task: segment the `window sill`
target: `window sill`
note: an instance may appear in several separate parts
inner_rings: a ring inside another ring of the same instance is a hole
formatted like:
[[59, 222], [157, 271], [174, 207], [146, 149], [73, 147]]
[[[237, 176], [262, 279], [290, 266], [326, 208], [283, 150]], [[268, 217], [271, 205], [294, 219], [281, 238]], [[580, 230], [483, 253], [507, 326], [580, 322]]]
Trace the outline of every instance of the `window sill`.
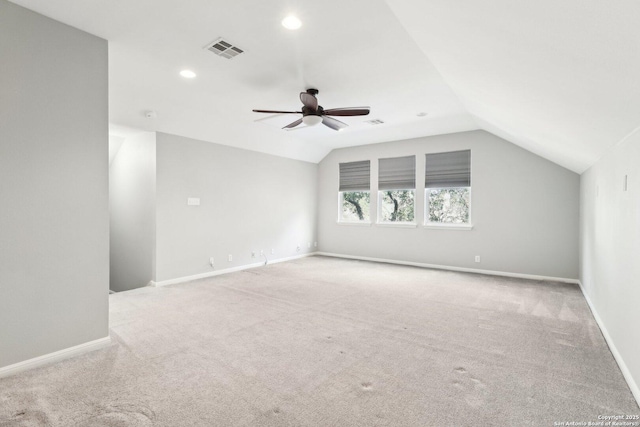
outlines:
[[471, 224], [437, 224], [433, 223], [435, 224], [427, 224], [423, 225], [423, 228], [429, 229], [454, 230], [464, 230], [468, 231], [473, 229], [473, 225]]
[[400, 223], [386, 222], [380, 223], [380, 222], [375, 225], [377, 226], [383, 227], [404, 228], [416, 228], [418, 224], [414, 223]]
[[341, 221], [336, 221], [337, 224], [343, 226], [362, 226], [367, 227], [371, 226], [371, 222], [359, 222]]

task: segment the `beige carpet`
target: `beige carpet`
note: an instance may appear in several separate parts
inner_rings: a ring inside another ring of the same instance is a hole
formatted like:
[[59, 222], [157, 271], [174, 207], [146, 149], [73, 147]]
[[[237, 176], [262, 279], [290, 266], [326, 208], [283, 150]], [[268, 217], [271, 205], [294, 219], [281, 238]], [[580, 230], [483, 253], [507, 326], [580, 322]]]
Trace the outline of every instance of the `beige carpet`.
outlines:
[[116, 344], [107, 349], [0, 380], [0, 426], [480, 426], [554, 426], [554, 422], [597, 421], [598, 415], [636, 414], [640, 412], [580, 292], [576, 285], [520, 280], [319, 257], [314, 257], [162, 288], [148, 288], [111, 295], [111, 333]]

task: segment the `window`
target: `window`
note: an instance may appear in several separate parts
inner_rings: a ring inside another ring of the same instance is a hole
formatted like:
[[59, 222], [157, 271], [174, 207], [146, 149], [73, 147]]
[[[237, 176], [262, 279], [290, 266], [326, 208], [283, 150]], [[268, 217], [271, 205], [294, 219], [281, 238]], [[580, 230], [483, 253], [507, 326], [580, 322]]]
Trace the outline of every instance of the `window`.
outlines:
[[380, 191], [380, 222], [405, 222], [414, 223], [414, 190], [386, 190], [384, 191]]
[[339, 222], [366, 223], [370, 223], [370, 161], [363, 161], [344, 163], [340, 163], [339, 196]]
[[470, 150], [430, 154], [426, 154], [425, 175], [425, 199], [426, 203], [425, 214], [425, 224], [470, 224], [470, 199], [471, 183], [470, 166], [471, 154]]
[[379, 160], [378, 199], [378, 223], [414, 223], [415, 177], [415, 156], [408, 156], [406, 157], [388, 158]]
[[344, 222], [370, 222], [370, 191], [358, 191], [356, 192], [341, 192], [341, 216], [340, 220]]

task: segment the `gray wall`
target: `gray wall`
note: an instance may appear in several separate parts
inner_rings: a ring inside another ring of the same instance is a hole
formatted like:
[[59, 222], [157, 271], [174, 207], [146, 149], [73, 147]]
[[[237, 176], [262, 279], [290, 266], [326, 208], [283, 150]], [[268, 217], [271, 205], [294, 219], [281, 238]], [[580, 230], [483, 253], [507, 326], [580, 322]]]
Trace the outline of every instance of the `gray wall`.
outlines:
[[[636, 133], [585, 172], [581, 178], [581, 213], [580, 278], [584, 288], [620, 356], [624, 361], [635, 384], [636, 399], [640, 399], [640, 314], [640, 264], [638, 260], [640, 253], [640, 176], [639, 172], [640, 158], [640, 134]], [[627, 191], [623, 191], [624, 175], [628, 176]]]
[[156, 134], [151, 132], [145, 132], [125, 139], [120, 145], [109, 168], [110, 250], [110, 289], [118, 292], [145, 286], [154, 279], [155, 243], [155, 198], [156, 176]]
[[[167, 134], [157, 133], [156, 252], [156, 281], [162, 281], [260, 262], [260, 258], [251, 259], [251, 251], [264, 250], [270, 260], [289, 257], [314, 251], [317, 198], [317, 165]], [[187, 197], [200, 197], [201, 206], [187, 206]], [[215, 269], [209, 265], [209, 257], [215, 258]], [[233, 254], [233, 262], [227, 261], [228, 254]], [[302, 250], [295, 250], [299, 244]], [[270, 254], [273, 247], [275, 254]]]
[[[574, 279], [578, 278], [578, 252], [579, 176], [572, 172], [484, 131], [467, 132], [334, 150], [319, 165], [319, 250], [324, 252], [466, 268]], [[424, 157], [426, 153], [461, 150], [472, 149], [472, 188], [471, 219], [473, 230], [428, 229], [420, 226], [424, 217]], [[377, 170], [379, 158], [416, 155], [417, 178], [416, 209], [417, 228], [394, 228], [375, 225], [376, 219], [374, 196], [377, 192]], [[338, 163], [371, 159], [372, 173], [372, 225], [368, 227], [343, 225], [337, 225]], [[481, 263], [474, 263], [474, 255], [481, 255]]]
[[108, 333], [108, 156], [107, 41], [59, 23], [5, 1], [0, 0], [0, 199], [0, 363], [0, 367], [105, 337]]

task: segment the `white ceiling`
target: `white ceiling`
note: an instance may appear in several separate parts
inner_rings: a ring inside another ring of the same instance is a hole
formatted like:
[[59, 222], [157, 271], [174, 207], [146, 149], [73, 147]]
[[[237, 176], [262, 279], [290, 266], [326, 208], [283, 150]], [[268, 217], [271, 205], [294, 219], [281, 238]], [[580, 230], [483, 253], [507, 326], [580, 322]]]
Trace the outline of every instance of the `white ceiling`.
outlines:
[[524, 1], [502, 0], [455, 2], [449, 0], [386, 0], [404, 26], [441, 74], [482, 128], [579, 173], [584, 171], [612, 147], [640, 125], [640, 3], [636, 0], [548, 0]]
[[[579, 173], [640, 124], [640, 54], [640, 31], [635, 19], [640, 15], [640, 4], [633, 0], [579, 0], [522, 2], [510, 0], [455, 2], [440, 0], [326, 0], [319, 2], [296, 0], [237, 0], [232, 2], [156, 0], [12, 0], [22, 6], [109, 40], [110, 116], [113, 132], [121, 137], [133, 129], [161, 131], [318, 163], [333, 148], [483, 128]], [[288, 132], [280, 129], [299, 115], [269, 117], [250, 111], [254, 108], [300, 110], [299, 92], [311, 86], [320, 89], [319, 101], [325, 108], [371, 106], [370, 116], [343, 118], [350, 128], [338, 133], [322, 126]], [[202, 48], [221, 35], [246, 51], [232, 61], [219, 57]], [[300, 30], [288, 31], [279, 22], [291, 12], [304, 22]], [[185, 67], [197, 72], [197, 79], [185, 80], [177, 74]], [[145, 119], [144, 111], [156, 110], [158, 119]], [[386, 122], [375, 127], [363, 121], [377, 118]]]

